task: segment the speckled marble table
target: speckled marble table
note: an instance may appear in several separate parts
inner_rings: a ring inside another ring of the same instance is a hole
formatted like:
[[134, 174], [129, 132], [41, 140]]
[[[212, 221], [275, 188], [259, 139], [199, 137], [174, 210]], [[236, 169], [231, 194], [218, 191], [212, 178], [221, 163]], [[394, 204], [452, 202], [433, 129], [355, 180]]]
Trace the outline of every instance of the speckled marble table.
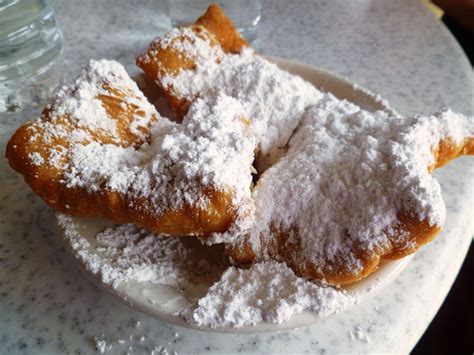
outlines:
[[[106, 292], [97, 288], [82, 275], [65, 252], [53, 229], [52, 213], [7, 166], [3, 156], [0, 160], [0, 353], [10, 354], [23, 353], [95, 353], [96, 339], [103, 340], [110, 346], [109, 353], [150, 353], [152, 349], [170, 353], [261, 353], [408, 352], [416, 344], [445, 297], [461, 265], [472, 236], [474, 164], [463, 158], [437, 172], [448, 208], [448, 222], [443, 233], [431, 244], [420, 251], [402, 274], [379, 294], [348, 311], [303, 329], [258, 335], [242, 335], [204, 333], [171, 326], [134, 311]], [[466, 114], [473, 114], [472, 71], [461, 50], [446, 29], [415, 0], [386, 1], [299, 1], [295, 7], [282, 0], [264, 2], [264, 14], [259, 35], [254, 45], [265, 54], [293, 59], [340, 74], [383, 96], [400, 112], [429, 112], [445, 106]], [[135, 73], [134, 58], [154, 36], [168, 29], [169, 21], [163, 14], [158, 1], [88, 1], [53, 2], [65, 37], [65, 46], [63, 68], [67, 76], [75, 75], [88, 58], [116, 58]], [[1, 151], [12, 131], [24, 117], [5, 116], [0, 119]], [[461, 181], [456, 177], [462, 169], [469, 169], [469, 177]]]

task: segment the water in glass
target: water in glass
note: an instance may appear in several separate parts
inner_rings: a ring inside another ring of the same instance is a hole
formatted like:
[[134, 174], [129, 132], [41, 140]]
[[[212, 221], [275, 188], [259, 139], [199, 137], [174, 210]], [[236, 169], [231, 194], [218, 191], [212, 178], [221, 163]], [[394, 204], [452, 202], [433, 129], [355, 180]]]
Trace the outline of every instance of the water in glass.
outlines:
[[[1, 0], [0, 5], [0, 112], [9, 110], [16, 105], [20, 105], [24, 101], [34, 99], [31, 95], [37, 95], [39, 87], [34, 84], [45, 79], [42, 75], [50, 68], [61, 51], [63, 43], [63, 39], [52, 8], [43, 0]], [[33, 88], [36, 94], [32, 93]]]

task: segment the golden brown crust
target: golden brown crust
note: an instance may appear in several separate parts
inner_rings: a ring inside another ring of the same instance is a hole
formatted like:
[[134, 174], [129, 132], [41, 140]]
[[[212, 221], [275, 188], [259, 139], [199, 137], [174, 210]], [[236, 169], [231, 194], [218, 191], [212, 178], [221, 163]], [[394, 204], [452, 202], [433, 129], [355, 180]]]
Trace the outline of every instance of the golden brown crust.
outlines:
[[[293, 234], [292, 243], [288, 243], [288, 234], [283, 232], [274, 233], [274, 245], [266, 245], [268, 256], [272, 259], [284, 262], [299, 276], [314, 280], [324, 280], [333, 285], [346, 285], [360, 280], [377, 270], [381, 262], [388, 260], [393, 260], [401, 258], [415, 252], [418, 248], [432, 240], [441, 229], [436, 226], [431, 226], [425, 221], [421, 222], [412, 218], [399, 223], [395, 229], [397, 233], [391, 238], [392, 244], [369, 253], [361, 247], [355, 246], [354, 252], [357, 259], [361, 261], [362, 268], [356, 272], [352, 267], [348, 267], [344, 259], [326, 260], [324, 268], [318, 268], [316, 264], [309, 262], [303, 262], [299, 256], [302, 252], [298, 241], [297, 234]], [[259, 260], [249, 241], [244, 241], [243, 244], [227, 246], [226, 252], [235, 264], [242, 267], [246, 267]], [[403, 242], [395, 242], [401, 234], [404, 234]]]
[[450, 140], [442, 140], [436, 148], [433, 153], [435, 158], [435, 162], [432, 166], [428, 168], [431, 173], [434, 169], [441, 167], [450, 161], [462, 155], [474, 155], [474, 139], [466, 138], [462, 144], [456, 144]]
[[221, 8], [216, 4], [211, 4], [208, 8], [205, 14], [196, 21], [196, 25], [200, 25], [207, 29], [211, 33], [213, 34], [225, 53], [237, 53], [243, 48], [241, 47], [249, 46], [248, 42], [246, 41], [236, 29], [230, 19], [226, 16]]
[[[169, 75], [175, 76], [182, 70], [194, 69], [195, 65], [194, 59], [184, 55], [172, 45], [173, 42], [179, 42], [184, 40], [183, 35], [173, 39], [169, 46], [165, 48], [159, 46], [159, 44], [152, 42], [148, 48], [147, 52], [138, 57], [136, 63], [153, 81], [155, 81], [171, 107], [180, 119], [186, 114], [191, 102], [185, 98], [181, 98], [175, 93], [173, 89], [169, 89], [165, 88], [161, 81], [164, 76]], [[203, 32], [201, 26], [191, 26], [192, 30], [199, 36], [204, 37], [208, 37], [207, 32]], [[217, 45], [215, 39], [209, 38], [211, 44]]]

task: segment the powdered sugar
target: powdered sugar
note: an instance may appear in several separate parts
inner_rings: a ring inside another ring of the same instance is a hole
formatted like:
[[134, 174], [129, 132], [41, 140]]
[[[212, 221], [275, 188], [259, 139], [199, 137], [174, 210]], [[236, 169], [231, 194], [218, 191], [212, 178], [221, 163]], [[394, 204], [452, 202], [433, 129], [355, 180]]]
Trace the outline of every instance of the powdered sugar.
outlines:
[[181, 316], [193, 325], [209, 327], [238, 327], [246, 325], [253, 325], [260, 322], [280, 323], [305, 310], [312, 312], [316, 317], [325, 317], [354, 303], [356, 299], [343, 291], [322, 285], [318, 285], [297, 277], [286, 265], [275, 262], [256, 264], [249, 270], [242, 270], [230, 267], [221, 245], [203, 246], [193, 238], [170, 238], [149, 233], [133, 225], [121, 225], [107, 228], [96, 235], [81, 231], [81, 221], [63, 214], [57, 214], [57, 220], [70, 247], [89, 271], [101, 279], [103, 283], [117, 287], [124, 281], [133, 281], [143, 283], [158, 283], [176, 288], [189, 300], [189, 306], [180, 311]]
[[214, 328], [221, 327], [239, 327], [247, 325], [254, 325], [260, 322], [281, 323], [288, 320], [292, 315], [300, 313], [305, 310], [309, 311], [319, 318], [328, 316], [355, 303], [355, 298], [343, 291], [328, 286], [318, 285], [298, 277], [284, 264], [272, 261], [255, 264], [248, 270], [232, 267], [226, 270], [218, 282], [211, 287], [205, 297], [200, 299], [196, 308], [190, 312], [184, 312], [184, 316], [192, 324]]
[[[173, 72], [158, 79], [160, 84], [176, 96], [191, 101], [198, 97], [205, 97], [214, 95], [219, 92], [224, 93], [239, 100], [247, 110], [260, 150], [261, 169], [262, 171], [282, 154], [282, 150], [299, 121], [305, 109], [319, 100], [322, 94], [312, 85], [299, 77], [280, 69], [274, 64], [254, 52], [251, 48], [245, 47], [237, 54], [224, 54], [218, 50], [219, 46], [211, 44], [209, 40], [204, 40], [189, 28], [184, 28], [179, 30], [174, 30], [167, 36], [166, 44], [172, 43], [175, 49], [192, 59], [195, 63], [194, 70], [181, 70], [177, 75]], [[189, 48], [189, 37], [194, 45]], [[150, 52], [148, 56], [154, 53]]]
[[224, 254], [222, 245], [206, 247], [194, 238], [172, 238], [151, 233], [131, 224], [120, 225], [106, 228], [97, 234], [88, 238], [83, 235], [80, 224], [71, 217], [63, 214], [57, 214], [57, 220], [59, 225], [64, 232], [70, 246], [80, 258], [84, 266], [104, 283], [116, 287], [123, 281], [130, 281], [159, 283], [171, 286], [186, 292], [188, 296], [195, 295], [199, 296], [204, 294], [209, 286], [216, 281], [228, 265], [228, 261]]
[[37, 152], [32, 152], [30, 153], [29, 153], [28, 157], [31, 163], [32, 164], [38, 166], [42, 165], [44, 162], [44, 160], [41, 155]]
[[[295, 265], [310, 265], [323, 274], [337, 270], [357, 274], [365, 267], [364, 259], [360, 256], [391, 249], [392, 243], [409, 249], [412, 242], [396, 229], [401, 213], [421, 221], [427, 221], [429, 225], [442, 226], [445, 218], [445, 208], [438, 182], [429, 173], [428, 168], [434, 164], [433, 152], [438, 148], [440, 141], [448, 140], [455, 145], [463, 144], [464, 138], [474, 135], [473, 120], [449, 111], [441, 112], [428, 117], [392, 117], [383, 112], [369, 113], [348, 102], [337, 100], [329, 94], [305, 113], [303, 122], [289, 142], [289, 148], [285, 156], [262, 175], [253, 192], [258, 222], [246, 238], [259, 258], [265, 259], [270, 253], [279, 260], [291, 261]], [[283, 243], [280, 250], [286, 250], [284, 255], [266, 248], [275, 248], [274, 243]], [[286, 238], [276, 242], [275, 231], [288, 234]], [[293, 250], [293, 255], [289, 254], [288, 250]]]

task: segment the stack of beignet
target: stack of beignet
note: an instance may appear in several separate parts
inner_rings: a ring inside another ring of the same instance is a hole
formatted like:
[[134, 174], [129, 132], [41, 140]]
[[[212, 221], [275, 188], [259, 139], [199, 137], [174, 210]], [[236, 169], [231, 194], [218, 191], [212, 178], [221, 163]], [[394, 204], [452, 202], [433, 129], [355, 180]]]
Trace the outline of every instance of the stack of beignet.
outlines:
[[151, 231], [172, 236], [196, 236], [208, 243], [225, 242], [230, 261], [242, 266], [268, 259], [284, 262], [300, 276], [337, 285], [352, 283], [375, 271], [381, 262], [406, 256], [434, 238], [444, 224], [445, 212], [439, 186], [429, 172], [462, 154], [474, 154], [474, 120], [448, 111], [425, 117], [402, 117], [381, 112], [370, 113], [352, 104], [322, 93], [309, 83], [280, 69], [252, 49], [217, 5], [212, 5], [194, 25], [173, 30], [152, 42], [146, 52], [137, 59], [137, 64], [158, 86], [179, 119], [178, 123], [161, 116], [147, 100], [120, 64], [109, 60], [92, 61], [72, 84], [59, 90], [40, 118], [21, 126], [9, 141], [6, 154], [11, 166], [23, 176], [32, 189], [54, 209], [76, 216], [102, 216], [119, 223], [135, 223]]

